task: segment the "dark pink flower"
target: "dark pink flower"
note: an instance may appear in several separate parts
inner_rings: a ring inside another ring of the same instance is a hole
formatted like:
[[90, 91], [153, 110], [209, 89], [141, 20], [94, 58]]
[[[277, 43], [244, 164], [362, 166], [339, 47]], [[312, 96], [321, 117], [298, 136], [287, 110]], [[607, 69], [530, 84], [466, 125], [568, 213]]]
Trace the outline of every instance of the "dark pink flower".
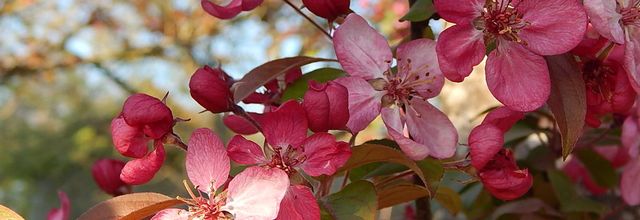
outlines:
[[310, 11], [316, 15], [326, 19], [330, 22], [334, 21], [338, 17], [349, 14], [351, 11], [349, 7], [350, 5], [350, 0], [302, 0], [305, 7]]
[[[146, 183], [151, 179], [160, 168], [164, 160], [165, 156], [163, 143], [169, 134], [171, 138], [175, 138], [172, 132], [175, 122], [171, 111], [162, 100], [144, 94], [136, 94], [131, 96], [125, 101], [121, 114], [112, 120], [111, 127], [112, 137], [116, 150], [125, 156], [136, 159], [127, 163], [122, 170], [120, 177], [125, 183], [134, 185]], [[148, 145], [152, 141], [154, 142], [152, 151], [150, 153]]]
[[606, 38], [616, 43], [625, 45], [624, 60], [624, 66], [632, 83], [631, 84], [636, 91], [640, 91], [640, 0], [584, 0], [584, 5], [589, 16], [592, 24], [599, 33]]
[[[225, 126], [237, 134], [248, 135], [254, 134], [258, 132], [258, 129], [249, 121], [245, 118], [234, 114], [228, 114], [223, 117], [223, 122]], [[261, 117], [261, 115], [256, 113], [248, 113], [251, 117], [257, 120]]]
[[[440, 158], [447, 158], [454, 155], [457, 143], [457, 131], [446, 115], [426, 101], [438, 95], [444, 83], [435, 55], [435, 42], [428, 39], [421, 39], [402, 44], [397, 48], [397, 72], [392, 71], [391, 65], [393, 57], [390, 47], [384, 37], [370, 27], [364, 19], [356, 14], [350, 14], [336, 31], [333, 40], [337, 57], [343, 68], [351, 76], [335, 80], [340, 84], [347, 88], [349, 95], [349, 119], [347, 126], [353, 134], [362, 130], [381, 113], [391, 139], [395, 140], [403, 151], [412, 159], [419, 160], [429, 156]], [[405, 126], [413, 139], [408, 138], [404, 132]]]
[[309, 83], [309, 89], [304, 96], [303, 106], [305, 110], [309, 124], [310, 129], [315, 132], [326, 132], [329, 130], [339, 130], [346, 129], [346, 124], [349, 119], [348, 96], [348, 92], [346, 88], [338, 83], [330, 82], [321, 84], [311, 80]]
[[125, 165], [125, 162], [119, 160], [111, 159], [101, 159], [96, 161], [93, 165], [92, 170], [92, 174], [93, 178], [96, 183], [102, 190], [108, 194], [115, 196], [126, 194], [131, 192], [131, 186], [123, 182], [120, 178], [120, 174], [122, 170]]
[[264, 0], [231, 0], [226, 6], [222, 6], [212, 2], [212, 0], [201, 0], [201, 5], [204, 10], [209, 14], [220, 19], [229, 19], [233, 18], [243, 11], [248, 11], [252, 10], [261, 4]]
[[229, 143], [227, 151], [232, 160], [238, 163], [248, 165], [258, 164], [264, 166], [281, 169], [290, 174], [297, 172], [296, 168], [301, 169], [310, 176], [331, 175], [336, 172], [338, 168], [345, 164], [351, 153], [348, 143], [337, 141], [334, 136], [328, 133], [322, 132], [307, 136], [308, 125], [304, 110], [300, 104], [295, 101], [288, 101], [274, 111], [265, 113], [261, 122], [267, 144], [265, 148], [268, 152], [266, 157], [260, 146], [238, 135], [232, 138]]
[[542, 56], [561, 54], [569, 51], [579, 43], [586, 29], [587, 19], [584, 10], [577, 0], [487, 0], [435, 0], [434, 4], [439, 14], [446, 20], [457, 24], [443, 31], [439, 38], [437, 48], [438, 60], [444, 76], [453, 81], [460, 82], [472, 72], [472, 68], [483, 60], [487, 45], [495, 44], [496, 48], [489, 54], [486, 67], [487, 83], [490, 90], [495, 97], [506, 106], [518, 111], [532, 111], [545, 104], [550, 92], [550, 82], [546, 62]]
[[478, 176], [486, 189], [494, 196], [503, 200], [512, 200], [520, 197], [526, 193], [531, 187], [533, 182], [532, 176], [527, 169], [520, 169], [517, 165], [510, 150], [503, 148], [504, 140], [504, 134], [520, 119], [524, 116], [521, 112], [516, 112], [505, 107], [501, 107], [490, 112], [481, 124], [473, 129], [469, 137], [469, 141], [471, 160], [471, 164], [478, 171]]
[[67, 195], [62, 191], [58, 191], [58, 195], [60, 203], [60, 208], [53, 208], [48, 212], [47, 216], [47, 220], [67, 220], [69, 219], [70, 211], [70, 202]]
[[194, 131], [189, 141], [186, 163], [188, 177], [198, 190], [206, 193], [207, 197], [201, 195], [197, 196], [189, 190], [192, 199], [185, 200], [188, 206], [188, 210], [174, 209], [166, 209], [156, 214], [152, 219], [159, 220], [188, 219], [222, 219], [228, 214], [237, 219], [275, 219], [278, 215], [280, 205], [289, 186], [289, 179], [286, 173], [279, 169], [265, 168], [256, 166], [247, 168], [230, 180], [226, 189], [221, 189], [227, 182], [230, 169], [230, 161], [221, 139], [209, 129], [201, 128]]
[[287, 193], [280, 204], [280, 210], [278, 215], [277, 220], [320, 220], [320, 209], [315, 197], [310, 189], [306, 186], [300, 185], [291, 185], [288, 190]]
[[624, 201], [628, 204], [634, 206], [640, 204], [640, 188], [638, 187], [640, 184], [640, 158], [636, 157], [624, 168], [621, 179], [620, 188], [621, 194]]
[[218, 113], [232, 111], [235, 104], [233, 100], [233, 96], [230, 90], [230, 88], [233, 83], [233, 79], [225, 73], [222, 69], [218, 68], [214, 69], [208, 66], [197, 69], [192, 76], [189, 83], [189, 87], [191, 95], [199, 104], [212, 113]]

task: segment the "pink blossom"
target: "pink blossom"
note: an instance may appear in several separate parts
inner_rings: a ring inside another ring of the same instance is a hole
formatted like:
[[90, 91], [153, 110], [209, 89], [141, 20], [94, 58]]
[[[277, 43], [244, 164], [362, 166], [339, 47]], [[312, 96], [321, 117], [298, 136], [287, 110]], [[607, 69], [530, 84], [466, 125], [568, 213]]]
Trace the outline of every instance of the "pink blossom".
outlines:
[[62, 191], [58, 191], [58, 195], [60, 203], [60, 208], [53, 208], [48, 212], [47, 216], [47, 220], [67, 220], [69, 219], [70, 211], [70, 202], [68, 196]]
[[634, 109], [634, 112], [626, 118], [623, 124], [621, 138], [622, 144], [627, 150], [632, 159], [625, 167], [622, 174], [620, 188], [622, 196], [625, 202], [630, 205], [636, 205], [640, 204], [640, 189], [637, 187], [640, 182], [640, 122], [638, 116], [639, 115], [638, 109]]
[[350, 0], [302, 0], [305, 7], [310, 11], [316, 15], [326, 19], [330, 22], [334, 21], [335, 19], [339, 17], [350, 13], [351, 11], [349, 7], [350, 5]]
[[[335, 80], [347, 88], [349, 95], [349, 112], [350, 116], [347, 126], [353, 134], [362, 130], [381, 113], [391, 139], [395, 140], [409, 157], [415, 160], [419, 160], [429, 156], [440, 158], [447, 158], [454, 155], [457, 143], [457, 131], [446, 115], [426, 101], [438, 95], [444, 83], [435, 55], [435, 42], [428, 39], [415, 40], [407, 43], [401, 44], [396, 51], [398, 67], [397, 73], [391, 70], [393, 55], [384, 37], [370, 27], [364, 19], [356, 14], [350, 14], [336, 31], [334, 37], [334, 46], [338, 60], [349, 76]], [[404, 132], [405, 126], [409, 134], [413, 139], [408, 138]]]
[[527, 169], [520, 169], [517, 165], [510, 150], [503, 148], [504, 140], [504, 134], [520, 119], [525, 115], [523, 113], [514, 111], [506, 107], [501, 107], [489, 113], [481, 124], [473, 129], [469, 137], [469, 141], [471, 160], [471, 164], [477, 171], [479, 177], [485, 188], [494, 196], [500, 199], [507, 200], [512, 200], [520, 197], [526, 193], [532, 186], [533, 180], [532, 176]]
[[226, 6], [222, 6], [212, 2], [212, 0], [201, 0], [201, 5], [204, 10], [209, 14], [220, 19], [229, 19], [233, 18], [243, 11], [248, 11], [252, 10], [261, 4], [262, 4], [263, 0], [231, 0]]
[[125, 162], [119, 160], [111, 159], [101, 159], [96, 161], [92, 167], [92, 174], [93, 178], [96, 183], [102, 190], [108, 194], [115, 196], [126, 194], [131, 192], [131, 186], [123, 182], [120, 178], [120, 174], [122, 170], [125, 165]]
[[436, 49], [440, 66], [445, 77], [459, 83], [472, 72], [472, 68], [480, 63], [484, 58], [487, 45], [495, 44], [496, 48], [488, 56], [486, 68], [487, 84], [492, 94], [507, 107], [519, 111], [533, 111], [545, 103], [550, 93], [550, 80], [546, 63], [542, 56], [561, 54], [569, 51], [579, 43], [586, 29], [587, 19], [585, 12], [577, 0], [488, 0], [435, 0], [434, 4], [439, 14], [446, 20], [457, 24], [441, 33]]
[[[176, 138], [172, 131], [175, 122], [171, 111], [164, 102], [145, 94], [136, 94], [131, 96], [125, 101], [121, 114], [112, 120], [111, 125], [112, 138], [116, 149], [123, 155], [134, 159], [126, 164], [122, 170], [120, 177], [125, 183], [135, 185], [146, 183], [150, 180], [161, 167], [165, 157], [163, 142]], [[153, 140], [153, 149], [150, 153], [147, 144]]]
[[339, 130], [346, 129], [346, 124], [349, 120], [348, 97], [348, 92], [345, 87], [337, 83], [331, 82], [321, 84], [311, 80], [309, 83], [309, 89], [304, 96], [303, 106], [305, 110], [309, 124], [310, 129], [315, 132], [326, 132], [329, 130]]
[[618, 44], [624, 44], [625, 48], [624, 57], [624, 66], [632, 83], [631, 84], [636, 91], [640, 91], [640, 0], [584, 0], [584, 5], [594, 27], [601, 35]]
[[278, 217], [275, 219], [282, 220], [320, 220], [320, 209], [318, 204], [310, 188], [306, 186], [300, 185], [291, 185], [288, 190], [280, 205], [281, 208]]
[[189, 190], [192, 199], [183, 199], [189, 207], [188, 210], [172, 209], [166, 209], [156, 214], [152, 219], [159, 220], [186, 219], [228, 219], [228, 214], [235, 219], [275, 219], [278, 215], [280, 204], [289, 186], [289, 179], [286, 173], [279, 169], [259, 167], [255, 166], [247, 168], [229, 181], [227, 189], [221, 189], [226, 185], [230, 169], [230, 161], [228, 157], [222, 140], [209, 129], [201, 128], [194, 131], [189, 141], [186, 162], [187, 173], [190, 180], [198, 190], [205, 193], [206, 197], [200, 194], [196, 195]]

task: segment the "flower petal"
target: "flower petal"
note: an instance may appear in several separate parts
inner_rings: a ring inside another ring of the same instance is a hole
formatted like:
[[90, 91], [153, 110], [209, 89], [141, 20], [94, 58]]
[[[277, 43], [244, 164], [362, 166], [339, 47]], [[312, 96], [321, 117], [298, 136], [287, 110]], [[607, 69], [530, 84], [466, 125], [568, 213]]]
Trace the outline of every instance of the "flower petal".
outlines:
[[144, 127], [144, 133], [154, 139], [158, 139], [162, 137], [167, 133], [171, 131], [174, 123], [172, 112], [163, 102], [156, 98], [145, 94], [135, 94], [127, 98], [123, 106], [122, 115], [128, 125], [135, 127]]
[[125, 156], [135, 158], [142, 158], [147, 154], [148, 150], [147, 144], [148, 140], [144, 135], [141, 129], [134, 127], [128, 125], [122, 117], [117, 117], [112, 120], [111, 125], [112, 140], [115, 147], [118, 152]]
[[230, 90], [231, 79], [221, 68], [212, 68], [207, 65], [196, 70], [191, 77], [189, 83], [189, 91], [193, 99], [199, 104], [207, 110], [213, 113], [218, 113], [232, 111], [234, 106], [232, 94]]
[[436, 50], [440, 69], [446, 78], [455, 82], [462, 82], [465, 77], [469, 76], [473, 69], [473, 67], [477, 65], [484, 59], [486, 51], [485, 45], [483, 39], [483, 33], [475, 29], [469, 24], [459, 24], [443, 30], [438, 39]]
[[271, 112], [267, 112], [261, 120], [262, 127], [266, 141], [272, 146], [285, 148], [289, 146], [299, 146], [307, 136], [308, 123], [306, 117], [306, 113], [300, 104], [294, 99], [283, 104], [277, 109]]
[[349, 111], [348, 90], [343, 86], [334, 82], [330, 82], [323, 84], [311, 80], [309, 83], [309, 89], [305, 94], [303, 104], [309, 123], [309, 128], [315, 132], [324, 132], [331, 130], [345, 129], [349, 118]]
[[226, 182], [230, 169], [230, 160], [227, 154], [227, 152], [221, 139], [209, 129], [205, 128], [200, 128], [195, 130], [192, 134], [188, 144], [188, 148], [186, 158], [186, 168], [189, 179], [197, 189], [210, 195], [215, 192], [218, 188]]
[[168, 208], [170, 209], [165, 209], [161, 211], [156, 213], [151, 219], [152, 220], [187, 220], [189, 219], [189, 215], [187, 210], [172, 208]]
[[338, 27], [334, 34], [333, 43], [334, 41], [334, 47], [338, 60], [344, 69], [350, 76], [368, 79], [382, 78], [385, 71], [389, 70], [390, 62], [394, 59], [386, 39], [368, 24], [363, 18], [353, 12], [352, 14], [348, 15], [343, 24]]
[[624, 63], [625, 68], [629, 75], [632, 87], [636, 90], [636, 92], [640, 91], [640, 28], [636, 27], [627, 27], [627, 40], [625, 44]]
[[638, 122], [638, 118], [634, 116], [630, 116], [625, 119], [622, 127], [622, 131], [621, 138], [622, 146], [628, 149], [629, 155], [636, 156], [640, 154], [640, 128]]
[[558, 55], [569, 51], [581, 42], [587, 27], [587, 15], [582, 5], [576, 0], [540, 0], [536, 1], [521, 1], [517, 7], [518, 11], [523, 12], [523, 20], [531, 23], [522, 29], [518, 34], [523, 41], [527, 43], [527, 48], [539, 55]]
[[122, 170], [125, 165], [125, 162], [119, 160], [111, 159], [100, 159], [95, 162], [92, 167], [92, 176], [97, 185], [105, 192], [109, 194], [114, 196], [118, 196], [123, 194], [128, 193], [127, 185], [120, 179], [120, 174]]
[[266, 168], [253, 166], [246, 169], [231, 180], [227, 192], [227, 202], [223, 209], [228, 211], [234, 215], [235, 219], [261, 219], [268, 220], [275, 219], [278, 214], [280, 204], [289, 186], [289, 178], [285, 172], [276, 168]]
[[280, 210], [278, 215], [277, 220], [320, 220], [320, 209], [315, 197], [312, 192], [308, 187], [301, 185], [294, 185], [289, 187], [287, 192], [280, 204]]
[[458, 136], [456, 128], [445, 114], [426, 101], [419, 99], [414, 99], [410, 101], [411, 109], [407, 110], [406, 122], [409, 133], [415, 141], [428, 147], [430, 152], [430, 156], [441, 159], [452, 157], [455, 153], [458, 141]]
[[310, 176], [331, 175], [335, 173], [339, 168], [343, 166], [351, 155], [351, 152], [348, 144], [344, 142], [337, 142], [334, 136], [328, 133], [316, 133], [306, 139], [303, 145], [303, 153], [306, 157], [306, 160], [301, 164], [301, 168]]
[[485, 0], [434, 0], [433, 3], [436, 10], [441, 17], [450, 22], [459, 24], [464, 23], [469, 23], [475, 18], [480, 16], [485, 4]]
[[625, 40], [624, 32], [620, 23], [622, 16], [617, 10], [617, 5], [615, 0], [584, 0], [583, 3], [591, 23], [596, 30], [604, 37], [616, 43], [620, 44], [624, 44]]
[[422, 84], [413, 88], [424, 98], [431, 98], [438, 95], [444, 85], [444, 78], [440, 70], [436, 53], [436, 42], [429, 39], [419, 39], [402, 44], [398, 47], [396, 52], [400, 69], [398, 73], [400, 77], [404, 77], [413, 72], [412, 76], [408, 79], [413, 81], [422, 80], [432, 80], [431, 82]]
[[501, 129], [494, 125], [490, 124], [481, 124], [472, 130], [469, 136], [469, 141], [471, 161], [472, 166], [478, 170], [482, 169], [493, 159], [495, 155], [503, 149], [504, 139], [504, 133]]
[[161, 142], [157, 141], [154, 144], [155, 149], [150, 153], [144, 157], [127, 162], [123, 169], [120, 175], [120, 179], [126, 183], [132, 185], [138, 185], [146, 183], [152, 179], [157, 172], [161, 167], [163, 163], [165, 158], [165, 154], [164, 147]]
[[353, 134], [365, 129], [380, 113], [381, 106], [382, 104], [381, 99], [385, 92], [374, 90], [370, 84], [362, 78], [354, 77], [344, 77], [336, 80], [336, 82], [347, 88], [349, 95], [348, 99], [349, 101], [349, 113], [350, 117], [347, 126]]
[[70, 202], [68, 196], [62, 191], [58, 191], [58, 195], [60, 203], [60, 208], [52, 208], [49, 212], [47, 216], [47, 220], [67, 220], [69, 219], [70, 211]]
[[503, 106], [504, 107], [499, 107], [489, 112], [482, 122], [481, 124], [491, 124], [495, 126], [500, 129], [504, 134], [518, 121], [524, 117], [524, 113], [522, 112], [514, 111], [508, 108]]
[[235, 162], [241, 164], [247, 165], [251, 165], [263, 163], [266, 161], [262, 150], [259, 145], [253, 142], [246, 139], [242, 136], [236, 135], [229, 141], [227, 152], [230, 158]]
[[623, 199], [627, 204], [632, 206], [640, 204], [640, 187], [638, 187], [640, 184], [640, 159], [635, 159], [628, 164], [623, 171], [622, 175], [621, 180], [620, 188]]
[[396, 106], [392, 106], [394, 107], [382, 108], [381, 114], [383, 121], [387, 129], [387, 131], [391, 139], [393, 139], [399, 146], [404, 153], [410, 158], [414, 160], [420, 160], [426, 157], [431, 153], [429, 148], [422, 144], [416, 142], [410, 139], [404, 135], [404, 129], [405, 121], [400, 112], [400, 109]]
[[478, 175], [484, 186], [493, 196], [503, 200], [512, 200], [520, 197], [526, 193], [532, 187], [533, 181], [532, 176], [527, 169], [519, 169], [516, 164], [511, 151], [504, 149], [502, 151], [495, 155], [493, 159], [481, 170], [480, 169]]
[[[225, 115], [223, 118], [223, 122], [225, 126], [234, 132], [240, 134], [245, 135], [249, 135], [254, 134], [258, 132], [258, 129], [246, 119], [240, 116], [232, 114], [228, 114], [230, 115]], [[247, 113], [250, 115], [255, 119], [258, 120], [257, 118], [261, 116], [261, 115], [253, 113]]]
[[245, 11], [249, 11], [254, 9], [260, 5], [261, 3], [262, 5], [263, 0], [242, 0], [242, 10]]
[[222, 6], [215, 4], [209, 0], [201, 0], [201, 5], [204, 10], [209, 14], [217, 18], [222, 19], [230, 19], [238, 15], [242, 11], [243, 7], [243, 0], [233, 0], [226, 5], [227, 6]]
[[486, 68], [486, 78], [487, 84], [492, 94], [502, 103], [513, 110], [527, 112], [532, 111], [542, 106], [548, 99], [550, 92], [550, 78], [546, 63], [543, 57], [535, 54], [518, 44], [503, 41], [496, 50], [492, 51], [488, 58]]

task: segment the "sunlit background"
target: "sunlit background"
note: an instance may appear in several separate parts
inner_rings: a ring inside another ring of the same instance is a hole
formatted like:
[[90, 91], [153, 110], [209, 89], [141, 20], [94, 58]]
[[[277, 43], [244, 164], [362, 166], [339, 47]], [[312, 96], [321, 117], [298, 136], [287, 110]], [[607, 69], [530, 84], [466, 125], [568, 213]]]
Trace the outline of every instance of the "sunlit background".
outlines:
[[[91, 164], [99, 158], [123, 158], [113, 149], [109, 132], [109, 122], [120, 110], [123, 101], [130, 93], [141, 92], [160, 98], [169, 91], [168, 103], [177, 117], [193, 119], [186, 123], [179, 123], [175, 131], [186, 140], [193, 128], [206, 126], [212, 128], [227, 140], [230, 134], [211, 113], [197, 114], [203, 109], [189, 97], [187, 84], [190, 76], [197, 67], [203, 65], [220, 65], [236, 79], [251, 69], [271, 59], [301, 55], [330, 58], [334, 57], [331, 41], [279, 0], [268, 0], [255, 10], [228, 21], [219, 20], [203, 13], [198, 0], [55, 0], [51, 1], [25, 0], [1, 0], [0, 8], [0, 203], [12, 208], [28, 219], [43, 219], [50, 208], [59, 206], [56, 190], [63, 190], [70, 196], [73, 218], [109, 196], [99, 190], [91, 177]], [[443, 98], [435, 103], [449, 113], [464, 138], [482, 109], [495, 105], [495, 101], [487, 94], [482, 74], [474, 74], [462, 84], [448, 84], [443, 91]], [[363, 15], [395, 45], [407, 37], [409, 24], [397, 20], [408, 11], [408, 2], [392, 0], [352, 0], [352, 10]], [[172, 196], [185, 194], [180, 182], [185, 178], [183, 152], [176, 148], [168, 148], [168, 157], [163, 168], [148, 185], [133, 188], [135, 192], [156, 191]], [[373, 126], [369, 133], [361, 136], [382, 138], [382, 126]], [[304, 73], [329, 64], [304, 66]], [[445, 25], [439, 22], [432, 22], [433, 29], [437, 32]], [[258, 107], [252, 106], [251, 110], [260, 111]], [[326, 27], [326, 21], [317, 20]]]

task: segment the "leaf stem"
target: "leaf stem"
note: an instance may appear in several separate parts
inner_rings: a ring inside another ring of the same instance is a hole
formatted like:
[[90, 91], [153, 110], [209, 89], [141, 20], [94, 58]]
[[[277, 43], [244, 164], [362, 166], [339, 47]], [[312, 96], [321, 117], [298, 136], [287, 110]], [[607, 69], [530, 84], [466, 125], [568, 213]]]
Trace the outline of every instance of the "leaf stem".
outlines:
[[288, 0], [283, 0], [284, 2], [290, 6], [299, 14], [312, 24], [326, 36], [330, 39], [332, 39], [332, 36], [321, 26], [317, 23], [311, 18], [302, 12], [301, 10]]

